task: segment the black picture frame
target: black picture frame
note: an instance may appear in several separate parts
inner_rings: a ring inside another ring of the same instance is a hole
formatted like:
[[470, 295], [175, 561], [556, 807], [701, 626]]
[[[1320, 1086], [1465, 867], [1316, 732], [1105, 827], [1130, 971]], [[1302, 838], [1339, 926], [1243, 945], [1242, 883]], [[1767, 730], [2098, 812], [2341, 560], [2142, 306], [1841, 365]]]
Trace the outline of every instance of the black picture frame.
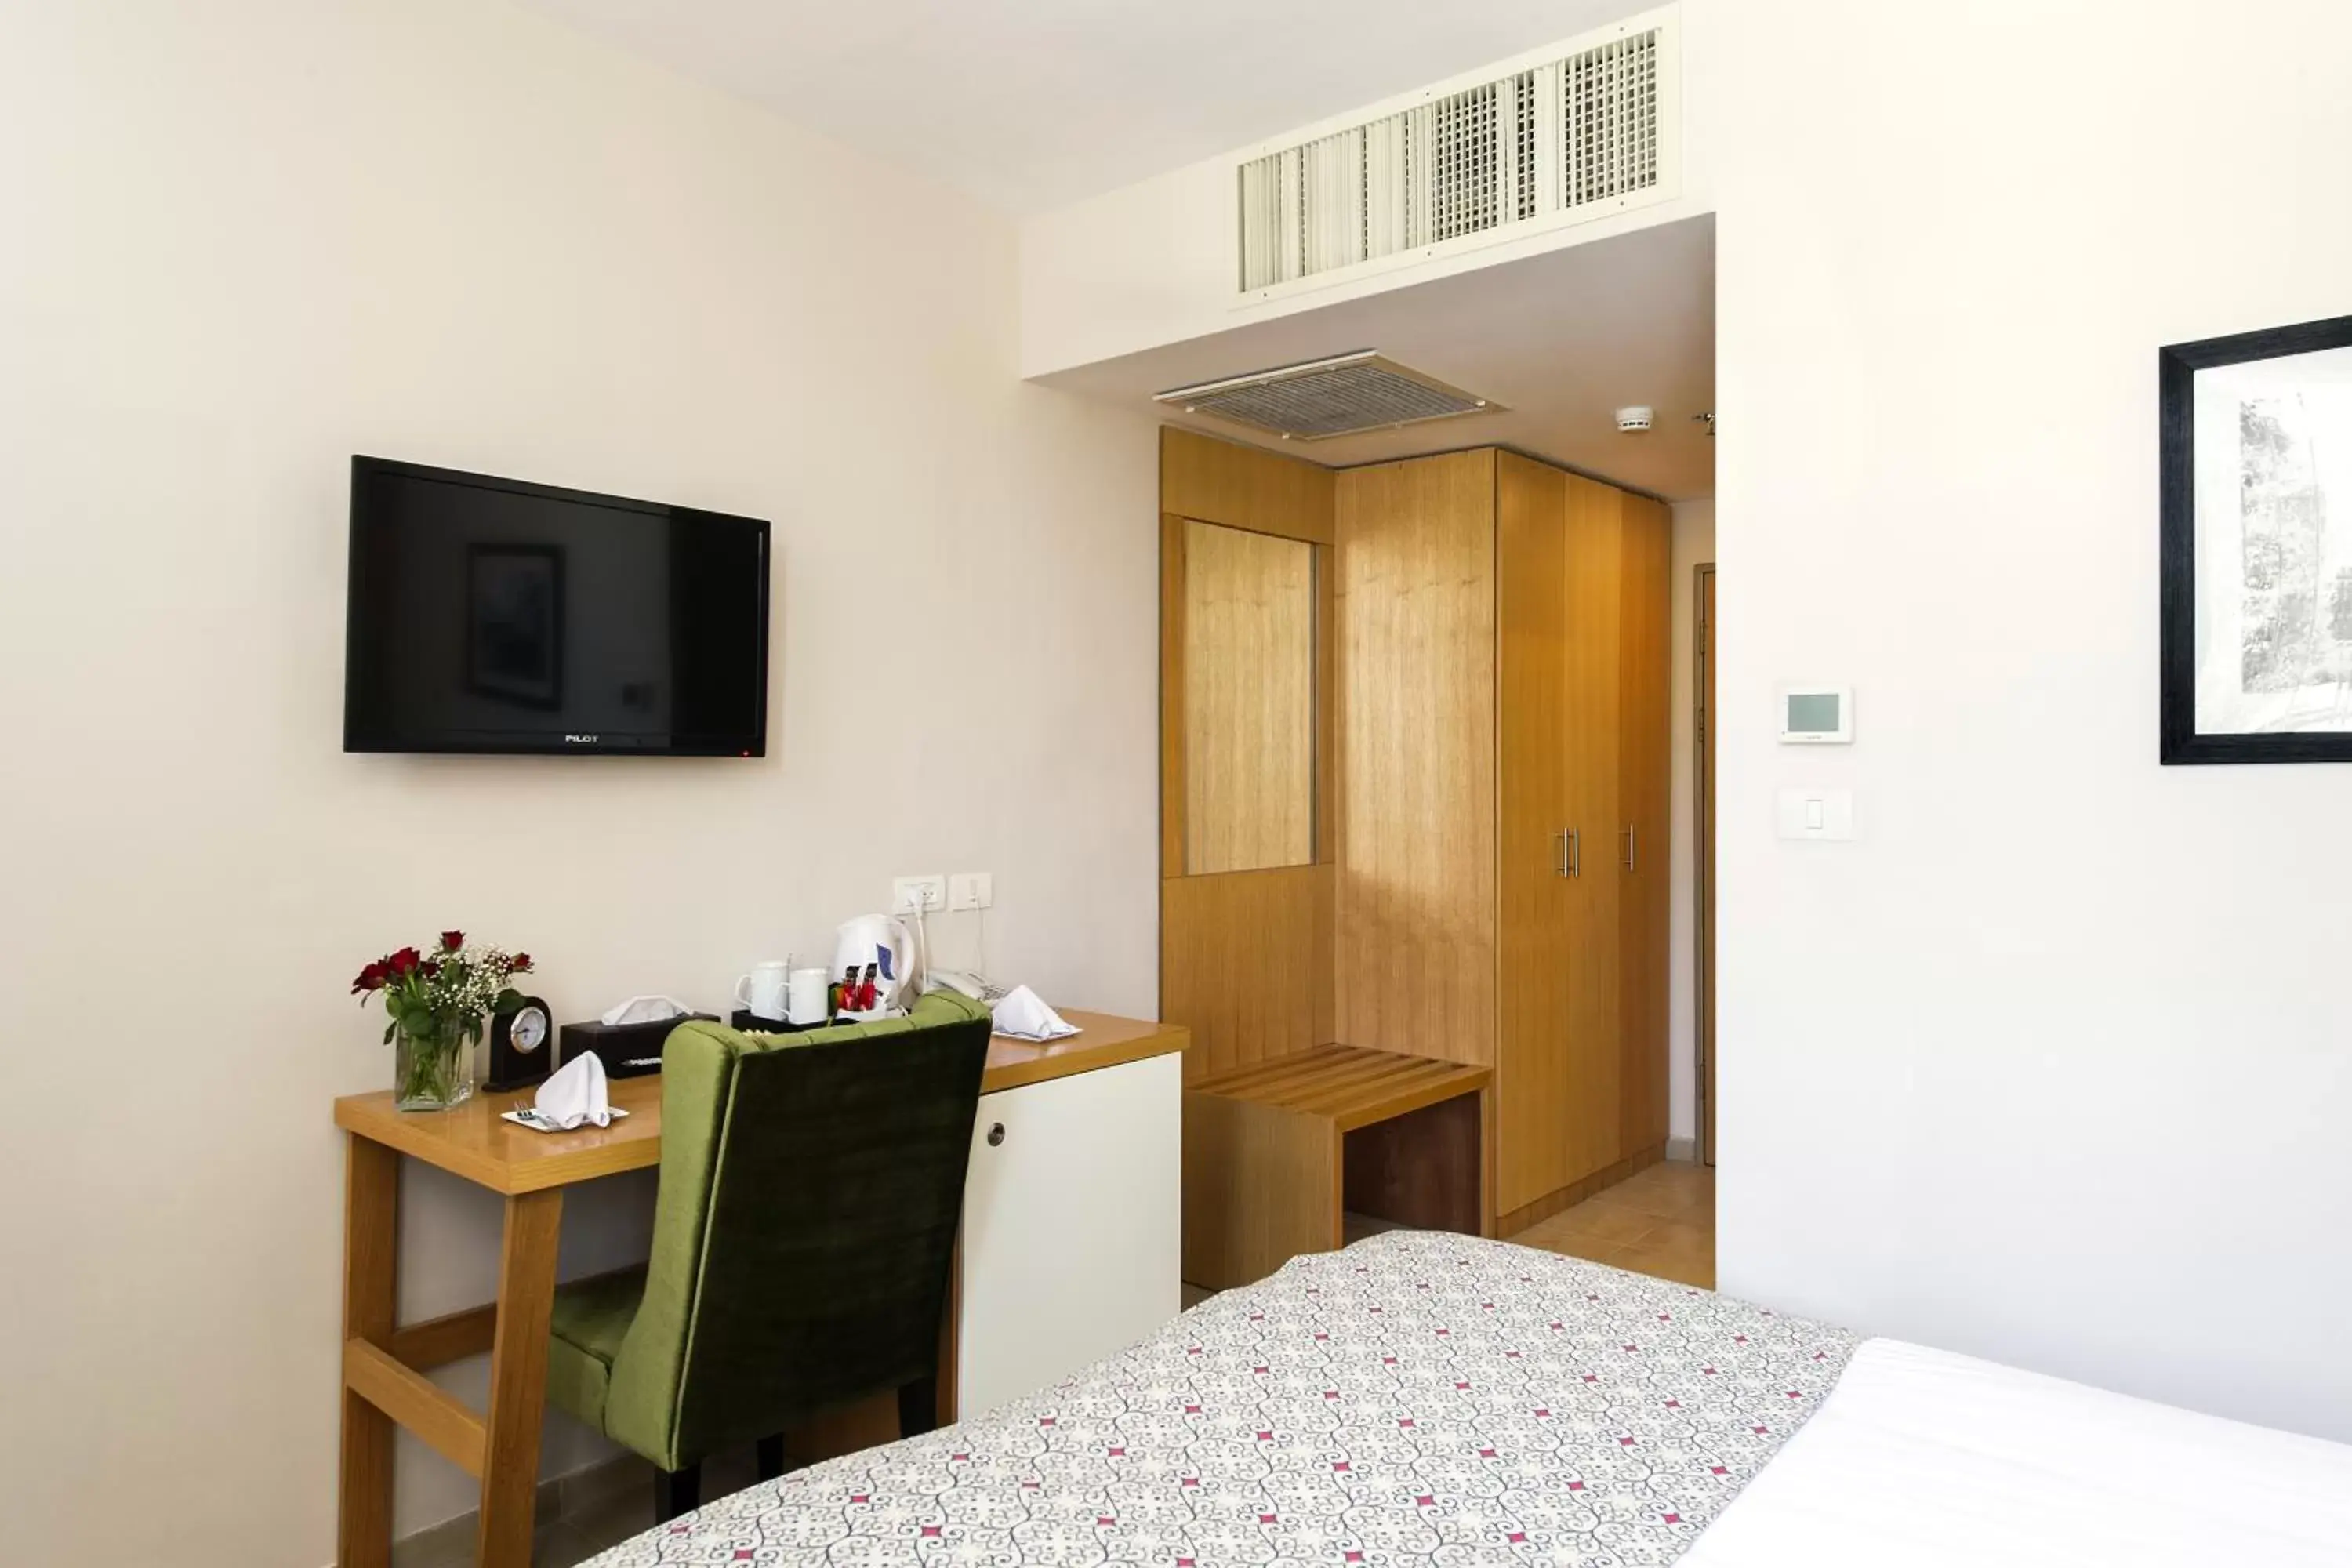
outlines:
[[2197, 728], [2198, 524], [2195, 403], [2195, 376], [2201, 371], [2352, 346], [2352, 315], [2168, 346], [2159, 349], [2160, 568], [2160, 761], [2165, 765], [2263, 763], [2352, 763], [2352, 731], [2205, 732]]
[[564, 551], [557, 545], [475, 543], [467, 546], [467, 597], [466, 639], [467, 686], [471, 692], [488, 699], [541, 710], [557, 710], [562, 707], [564, 677]]

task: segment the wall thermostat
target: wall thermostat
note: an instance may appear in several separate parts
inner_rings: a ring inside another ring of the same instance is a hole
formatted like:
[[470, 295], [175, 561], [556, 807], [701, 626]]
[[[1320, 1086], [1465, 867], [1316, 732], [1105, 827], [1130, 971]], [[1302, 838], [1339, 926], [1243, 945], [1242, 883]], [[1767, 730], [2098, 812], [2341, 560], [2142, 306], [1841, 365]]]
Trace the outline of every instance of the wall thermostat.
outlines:
[[1853, 697], [1852, 689], [1815, 685], [1791, 685], [1779, 689], [1780, 739], [1783, 743], [1827, 744], [1850, 742], [1853, 738]]

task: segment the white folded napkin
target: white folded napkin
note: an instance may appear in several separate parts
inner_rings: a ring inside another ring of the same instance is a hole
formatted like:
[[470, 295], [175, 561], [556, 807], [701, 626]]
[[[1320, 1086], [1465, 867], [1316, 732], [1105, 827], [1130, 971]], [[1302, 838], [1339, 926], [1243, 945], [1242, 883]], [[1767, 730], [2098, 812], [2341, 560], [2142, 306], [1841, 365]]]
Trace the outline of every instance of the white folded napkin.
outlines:
[[608, 1026], [659, 1021], [687, 1016], [691, 1010], [684, 1004], [666, 995], [633, 997], [605, 1011], [601, 1016], [601, 1022]]
[[536, 1097], [532, 1124], [567, 1131], [591, 1122], [599, 1127], [608, 1126], [614, 1115], [609, 1102], [607, 1075], [602, 1059], [590, 1050], [577, 1056], [542, 1083]]
[[1008, 1037], [1040, 1042], [1065, 1037], [1081, 1031], [1063, 1019], [1025, 984], [1016, 986], [992, 1005], [993, 1032]]

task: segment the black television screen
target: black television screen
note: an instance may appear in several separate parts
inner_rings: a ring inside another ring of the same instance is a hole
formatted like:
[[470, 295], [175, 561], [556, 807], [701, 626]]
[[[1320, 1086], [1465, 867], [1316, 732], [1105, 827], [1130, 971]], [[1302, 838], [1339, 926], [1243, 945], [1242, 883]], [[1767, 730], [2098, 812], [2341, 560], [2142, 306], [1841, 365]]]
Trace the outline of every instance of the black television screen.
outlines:
[[766, 521], [356, 456], [352, 469], [344, 749], [351, 752], [764, 755], [770, 528]]

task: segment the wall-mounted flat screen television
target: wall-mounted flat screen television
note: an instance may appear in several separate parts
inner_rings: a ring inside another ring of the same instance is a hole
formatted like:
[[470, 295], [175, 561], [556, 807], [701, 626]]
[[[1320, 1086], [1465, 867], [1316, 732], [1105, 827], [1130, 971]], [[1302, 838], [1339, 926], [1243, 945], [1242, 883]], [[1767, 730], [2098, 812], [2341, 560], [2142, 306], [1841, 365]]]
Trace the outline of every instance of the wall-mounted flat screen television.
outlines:
[[346, 752], [764, 755], [771, 528], [762, 521], [358, 456], [352, 468], [344, 736]]

